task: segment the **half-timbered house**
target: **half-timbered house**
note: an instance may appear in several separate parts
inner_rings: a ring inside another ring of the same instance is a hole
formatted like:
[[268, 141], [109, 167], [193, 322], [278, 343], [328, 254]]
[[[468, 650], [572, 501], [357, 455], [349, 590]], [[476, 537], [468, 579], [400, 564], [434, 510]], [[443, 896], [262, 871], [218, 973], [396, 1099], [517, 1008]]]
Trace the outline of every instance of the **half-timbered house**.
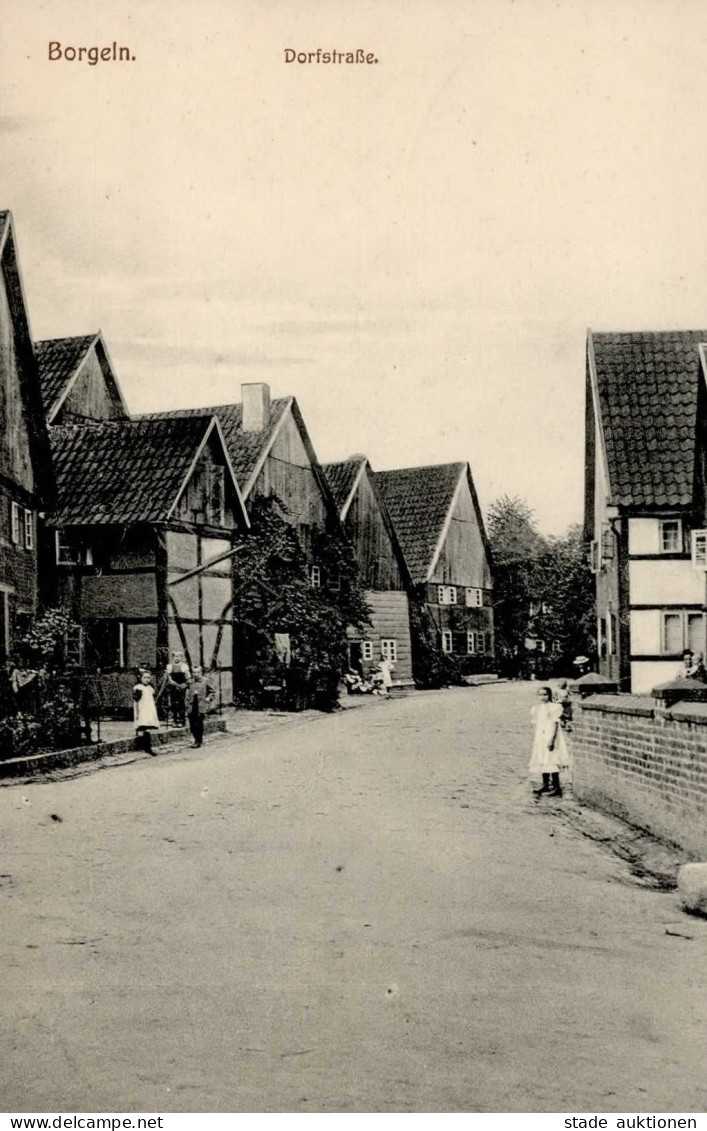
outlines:
[[162, 671], [172, 650], [185, 651], [189, 662], [213, 669], [219, 675], [221, 700], [232, 701], [232, 557], [234, 537], [249, 523], [218, 420], [213, 417], [160, 420], [109, 420], [58, 425], [50, 429], [58, 496], [56, 509], [48, 516], [45, 545], [48, 600], [66, 605], [81, 628], [76, 657], [88, 670], [99, 671], [106, 711], [127, 708], [135, 670], [142, 666]]
[[12, 217], [8, 211], [0, 212], [0, 588], [0, 662], [12, 654], [13, 642], [26, 631], [37, 609], [38, 593], [38, 567], [37, 554], [38, 514], [50, 505], [53, 491], [49, 446], [42, 407], [38, 370], [33, 347], [19, 266]]
[[356, 456], [344, 461], [323, 465], [337, 505], [342, 523], [351, 541], [366, 602], [371, 612], [371, 624], [362, 632], [350, 629], [349, 653], [354, 667], [361, 663], [365, 675], [383, 658], [394, 662], [393, 678], [396, 685], [412, 685], [412, 661], [408, 593], [412, 583], [405, 559], [377, 481], [366, 456]]
[[426, 611], [434, 627], [439, 648], [443, 653], [459, 658], [467, 672], [481, 671], [491, 666], [494, 653], [493, 615], [493, 583], [490, 552], [469, 464], [460, 463], [377, 472], [375, 476], [401, 546], [419, 603]]
[[600, 672], [627, 691], [642, 694], [679, 673], [684, 649], [705, 653], [707, 646], [707, 596], [704, 577], [707, 564], [706, 498], [707, 466], [707, 330], [623, 333], [587, 333], [586, 410], [585, 535], [591, 546], [591, 563], [596, 582], [597, 612], [597, 644]]

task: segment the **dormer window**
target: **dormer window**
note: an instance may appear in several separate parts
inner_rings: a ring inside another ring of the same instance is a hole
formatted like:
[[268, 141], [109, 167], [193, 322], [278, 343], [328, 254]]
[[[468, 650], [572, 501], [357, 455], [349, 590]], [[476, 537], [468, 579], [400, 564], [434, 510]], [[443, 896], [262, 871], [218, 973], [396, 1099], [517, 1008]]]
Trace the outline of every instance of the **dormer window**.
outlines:
[[660, 549], [661, 553], [678, 553], [682, 551], [682, 523], [680, 519], [667, 519], [660, 521]]

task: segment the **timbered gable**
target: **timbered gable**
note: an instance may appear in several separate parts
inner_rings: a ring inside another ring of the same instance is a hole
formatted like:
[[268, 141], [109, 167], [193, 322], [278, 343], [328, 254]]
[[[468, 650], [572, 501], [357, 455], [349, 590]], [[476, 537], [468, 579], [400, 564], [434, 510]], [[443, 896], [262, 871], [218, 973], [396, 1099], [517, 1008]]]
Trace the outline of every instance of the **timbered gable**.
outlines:
[[382, 496], [369, 463], [365, 457], [355, 457], [345, 461], [324, 465], [324, 471], [339, 509], [340, 518], [351, 539], [362, 585], [368, 590], [387, 591], [401, 591], [409, 585], [409, 576], [404, 558]]
[[65, 424], [74, 422], [127, 419], [129, 415], [101, 332], [87, 336], [45, 340], [34, 343], [39, 367], [43, 401], [48, 424]]

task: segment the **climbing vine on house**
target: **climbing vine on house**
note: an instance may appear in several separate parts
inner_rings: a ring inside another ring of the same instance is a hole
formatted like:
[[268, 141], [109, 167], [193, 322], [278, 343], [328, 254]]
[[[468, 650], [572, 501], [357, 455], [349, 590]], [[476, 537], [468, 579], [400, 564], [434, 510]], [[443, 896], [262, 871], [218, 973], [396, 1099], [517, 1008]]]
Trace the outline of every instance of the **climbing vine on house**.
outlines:
[[279, 688], [278, 700], [294, 710], [310, 707], [331, 711], [337, 703], [339, 680], [347, 665], [347, 625], [362, 630], [370, 621], [351, 547], [343, 531], [334, 527], [325, 532], [312, 531], [305, 551], [284, 504], [275, 496], [254, 500], [250, 513], [251, 529], [243, 539], [236, 558], [233, 617], [236, 640], [236, 699], [244, 706], [259, 707]]
[[55, 750], [78, 745], [81, 739], [81, 720], [79, 707], [81, 688], [76, 676], [67, 665], [66, 641], [77, 629], [69, 613], [61, 607], [51, 607], [42, 612], [31, 628], [14, 644], [17, 663], [2, 671], [0, 681], [0, 760], [43, 751]]

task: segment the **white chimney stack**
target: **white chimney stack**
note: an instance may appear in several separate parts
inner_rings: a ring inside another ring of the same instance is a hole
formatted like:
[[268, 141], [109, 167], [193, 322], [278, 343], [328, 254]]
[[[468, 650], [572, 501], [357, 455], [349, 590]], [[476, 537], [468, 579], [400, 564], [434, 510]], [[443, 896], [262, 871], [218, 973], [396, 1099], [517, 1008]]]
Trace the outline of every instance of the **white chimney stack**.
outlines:
[[259, 382], [241, 384], [242, 412], [242, 432], [258, 432], [263, 430], [268, 424], [270, 412], [270, 390], [268, 384]]

